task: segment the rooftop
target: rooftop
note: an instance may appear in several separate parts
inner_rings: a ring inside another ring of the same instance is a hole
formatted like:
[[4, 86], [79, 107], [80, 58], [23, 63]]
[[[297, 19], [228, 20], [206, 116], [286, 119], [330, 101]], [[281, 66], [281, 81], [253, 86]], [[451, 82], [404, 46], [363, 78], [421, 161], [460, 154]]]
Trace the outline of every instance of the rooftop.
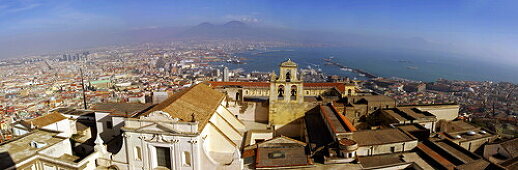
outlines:
[[139, 116], [145, 116], [155, 111], [162, 111], [167, 113], [173, 118], [177, 118], [181, 121], [191, 122], [195, 121], [199, 122], [198, 126], [198, 130], [201, 131], [208, 122], [212, 115], [220, 105], [225, 96], [224, 94], [215, 90], [204, 84], [198, 84], [189, 88], [174, 94], [170, 97], [161, 103], [153, 107], [141, 115]]
[[[59, 137], [55, 136], [60, 132], [55, 132], [43, 130], [36, 130], [30, 133], [5, 143], [0, 144], [0, 154], [2, 155], [0, 158], [0, 169], [5, 169], [13, 165], [8, 162], [15, 164], [25, 160], [38, 153], [38, 152], [66, 139]], [[39, 148], [34, 147], [30, 147], [32, 142], [36, 142], [43, 145]]]
[[405, 162], [401, 159], [400, 154], [384, 154], [386, 155], [381, 155], [362, 157], [358, 157], [358, 159], [363, 168], [367, 168], [384, 167], [392, 165], [403, 164], [405, 164]]
[[[231, 86], [240, 87], [270, 87], [270, 82], [220, 82], [210, 81], [206, 83], [208, 84], [212, 87], [233, 87]], [[341, 92], [345, 92], [346, 88], [346, 86], [355, 86], [354, 84], [342, 83], [303, 83], [303, 86], [309, 88], [313, 88], [311, 87], [317, 88], [322, 87], [335, 88], [339, 91]]]
[[63, 114], [70, 115], [74, 115], [79, 116], [89, 114], [94, 112], [90, 110], [79, 110], [71, 108], [58, 108], [51, 111], [53, 112], [57, 112]]
[[399, 129], [389, 128], [385, 129], [375, 130], [369, 130], [357, 131], [353, 133], [353, 139], [357, 142], [359, 146], [366, 146], [379, 145], [393, 143], [405, 142], [417, 140], [416, 138], [406, 133]]
[[62, 114], [57, 112], [53, 112], [33, 119], [25, 120], [22, 121], [23, 124], [28, 127], [35, 126], [36, 128], [40, 128], [46, 126], [50, 124], [63, 120], [68, 118], [62, 115]]
[[139, 113], [141, 113], [149, 109], [154, 105], [149, 103], [144, 104], [140, 103], [98, 103], [93, 105], [90, 109], [94, 111], [107, 112], [111, 115], [121, 116], [126, 117], [131, 117]]
[[436, 117], [432, 114], [426, 111], [422, 111], [416, 108], [391, 108], [387, 109], [384, 109], [381, 111], [387, 114], [401, 122], [411, 120], [427, 120], [435, 118]]
[[426, 155], [425, 159], [432, 162], [436, 163], [444, 168], [472, 169], [485, 169], [490, 163], [471, 152], [452, 142], [448, 140], [433, 141], [435, 142], [428, 141], [424, 141], [418, 144], [417, 149], [418, 147], [419, 151]]

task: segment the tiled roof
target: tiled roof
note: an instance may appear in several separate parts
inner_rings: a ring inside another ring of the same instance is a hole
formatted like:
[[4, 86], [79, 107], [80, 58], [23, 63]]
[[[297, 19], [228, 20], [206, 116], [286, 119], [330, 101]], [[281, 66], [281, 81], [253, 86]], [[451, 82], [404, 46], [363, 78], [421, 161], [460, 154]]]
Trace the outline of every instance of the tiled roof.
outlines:
[[215, 90], [204, 84], [198, 84], [189, 88], [179, 92], [170, 97], [161, 103], [155, 106], [140, 116], [145, 116], [155, 111], [160, 111], [167, 112], [171, 117], [180, 119], [180, 121], [198, 121], [199, 123], [198, 128], [200, 132], [208, 122], [210, 118], [215, 111], [220, 105], [225, 96], [224, 94]]
[[23, 124], [28, 127], [31, 127], [31, 125], [35, 126], [36, 128], [40, 128], [46, 126], [50, 124], [55, 123], [62, 120], [67, 119], [66, 117], [61, 114], [57, 112], [53, 112], [36, 118], [27, 120], [23, 120], [22, 124]]

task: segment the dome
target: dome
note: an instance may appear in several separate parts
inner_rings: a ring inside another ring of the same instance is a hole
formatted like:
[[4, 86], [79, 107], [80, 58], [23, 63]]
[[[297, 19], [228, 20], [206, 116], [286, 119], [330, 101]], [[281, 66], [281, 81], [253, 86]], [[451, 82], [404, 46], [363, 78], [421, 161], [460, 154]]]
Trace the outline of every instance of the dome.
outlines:
[[282, 62], [280, 66], [283, 67], [297, 67], [297, 64], [290, 59], [287, 60], [283, 62]]

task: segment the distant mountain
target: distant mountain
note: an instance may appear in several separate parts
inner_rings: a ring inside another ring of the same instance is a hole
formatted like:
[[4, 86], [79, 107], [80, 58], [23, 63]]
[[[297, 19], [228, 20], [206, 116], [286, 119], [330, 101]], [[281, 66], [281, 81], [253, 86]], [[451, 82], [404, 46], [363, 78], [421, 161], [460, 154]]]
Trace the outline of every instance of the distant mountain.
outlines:
[[434, 46], [425, 40], [419, 37], [407, 38], [395, 38], [381, 37], [353, 34], [331, 32], [315, 31], [309, 31], [269, 27], [260, 27], [248, 24], [238, 21], [232, 21], [222, 24], [214, 24], [206, 22], [190, 27], [172, 27], [152, 28], [135, 30], [128, 33], [127, 37], [133, 38], [137, 42], [169, 41], [174, 40], [219, 40], [232, 39], [266, 41], [280, 41], [291, 42], [301, 44], [313, 44], [337, 46], [350, 46], [376, 48], [410, 48], [415, 47], [420, 48]]
[[123, 31], [110, 29], [84, 32], [58, 32], [34, 36], [30, 35], [19, 36], [15, 39], [0, 39], [0, 44], [7, 44], [7, 46], [0, 47], [0, 50], [4, 56], [11, 55], [35, 55], [48, 52], [59, 51], [64, 51], [68, 49], [86, 48], [90, 48], [109, 45], [119, 45], [150, 42], [168, 42], [176, 40], [232, 40], [269, 41], [280, 41], [302, 45], [316, 45], [350, 47], [355, 47], [367, 49], [404, 50], [413, 49], [435, 51], [455, 51], [455, 46], [437, 44], [420, 37], [412, 37], [406, 38], [402, 35], [384, 36], [364, 35], [340, 32], [310, 31], [297, 29], [269, 27], [253, 25], [238, 21], [231, 21], [223, 24], [214, 24], [206, 22], [194, 26], [178, 27], [152, 27], [134, 28]]
[[247, 26], [245, 23], [238, 21], [231, 21], [226, 23], [222, 26], [224, 27], [229, 28], [243, 28]]

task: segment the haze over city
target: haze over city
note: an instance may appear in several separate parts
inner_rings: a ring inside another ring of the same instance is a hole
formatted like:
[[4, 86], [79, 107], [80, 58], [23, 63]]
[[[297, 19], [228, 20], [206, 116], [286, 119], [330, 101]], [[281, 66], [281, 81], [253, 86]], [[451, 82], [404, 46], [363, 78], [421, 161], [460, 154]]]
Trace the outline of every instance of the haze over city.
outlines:
[[[329, 35], [323, 37], [297, 37], [301, 40], [312, 41], [340, 42], [344, 45], [353, 45], [372, 48], [383, 47], [390, 48], [421, 49], [456, 53], [461, 57], [477, 60], [482, 60], [515, 66], [518, 64], [517, 49], [513, 47], [518, 41], [518, 22], [514, 22], [518, 15], [516, 9], [518, 2], [510, 0], [501, 0], [421, 1], [417, 2], [408, 0], [397, 1], [242, 1], [96, 1], [69, 0], [65, 1], [39, 0], [25, 0], [21, 1], [1, 0], [0, 6], [0, 57], [13, 57], [73, 49], [142, 42], [141, 36], [181, 30], [206, 22], [214, 24], [221, 24], [231, 21], [241, 21], [252, 27], [273, 28], [287, 30], [306, 31]], [[157, 41], [165, 39], [144, 39], [148, 41]]]
[[267, 0], [0, 0], [0, 170], [228, 170], [283, 169], [319, 170], [332, 169], [362, 170], [385, 169], [426, 170], [432, 169], [471, 170], [518, 170], [518, 162], [518, 42], [518, 2], [507, 0], [345, 0], [339, 1]]

